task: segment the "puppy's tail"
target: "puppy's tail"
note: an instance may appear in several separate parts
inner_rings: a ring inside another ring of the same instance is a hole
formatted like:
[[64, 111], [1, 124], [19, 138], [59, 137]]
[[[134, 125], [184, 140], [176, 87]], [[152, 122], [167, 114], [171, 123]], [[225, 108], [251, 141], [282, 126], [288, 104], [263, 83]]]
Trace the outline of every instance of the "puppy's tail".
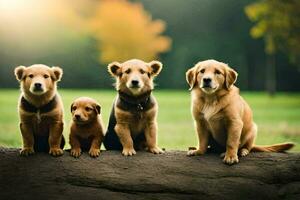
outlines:
[[295, 144], [290, 142], [288, 142], [284, 143], [277, 144], [265, 146], [254, 145], [251, 150], [251, 152], [284, 152], [290, 149], [295, 146]]

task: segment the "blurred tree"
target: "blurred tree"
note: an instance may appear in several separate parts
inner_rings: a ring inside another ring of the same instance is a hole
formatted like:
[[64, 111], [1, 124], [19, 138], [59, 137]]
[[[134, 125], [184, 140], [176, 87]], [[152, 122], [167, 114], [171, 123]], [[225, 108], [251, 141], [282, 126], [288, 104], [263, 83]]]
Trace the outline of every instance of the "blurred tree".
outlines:
[[252, 21], [257, 23], [251, 28], [250, 33], [253, 38], [259, 38], [263, 37], [265, 42], [265, 51], [268, 56], [266, 66], [267, 66], [266, 75], [267, 73], [266, 81], [266, 85], [268, 92], [272, 95], [274, 95], [276, 88], [276, 69], [275, 56], [278, 51], [287, 54], [291, 61], [300, 64], [300, 0], [261, 0], [245, 7], [246, 16]]
[[171, 42], [170, 38], [160, 35], [165, 29], [165, 23], [160, 20], [153, 21], [150, 15], [144, 9], [141, 3], [134, 3], [124, 0], [102, 0], [97, 6], [95, 10], [95, 15], [90, 18], [89, 25], [91, 32], [95, 38], [95, 39], [99, 41], [100, 61], [103, 63], [108, 63], [116, 60], [119, 61], [124, 61], [133, 58], [143, 59], [149, 61], [156, 58], [158, 54], [169, 50]]

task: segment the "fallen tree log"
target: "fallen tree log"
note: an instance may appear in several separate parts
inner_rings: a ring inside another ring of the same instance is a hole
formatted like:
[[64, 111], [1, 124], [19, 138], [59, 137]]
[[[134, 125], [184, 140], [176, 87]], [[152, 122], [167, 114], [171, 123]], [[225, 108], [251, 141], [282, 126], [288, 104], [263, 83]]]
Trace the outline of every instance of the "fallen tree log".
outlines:
[[155, 155], [145, 152], [138, 152], [134, 157], [123, 157], [120, 152], [112, 151], [103, 151], [99, 157], [95, 159], [90, 157], [85, 153], [78, 159], [69, 156], [69, 152], [65, 152], [64, 156], [55, 158], [41, 152], [29, 157], [20, 157], [17, 149], [0, 148], [0, 199], [73, 199], [156, 199], [274, 199], [300, 199], [300, 154], [296, 153], [285, 154], [281, 153], [252, 153], [248, 156], [240, 159], [240, 164], [229, 166], [223, 164], [219, 156], [215, 154], [193, 157], [187, 157], [185, 151], [169, 151], [160, 155]]

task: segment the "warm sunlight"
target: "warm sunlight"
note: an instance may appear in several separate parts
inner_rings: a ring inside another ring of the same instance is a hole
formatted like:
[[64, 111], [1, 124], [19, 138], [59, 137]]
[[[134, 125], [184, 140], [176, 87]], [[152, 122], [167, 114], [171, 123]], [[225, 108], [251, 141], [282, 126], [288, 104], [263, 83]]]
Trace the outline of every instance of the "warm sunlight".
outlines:
[[32, 0], [0, 0], [0, 13], [11, 13], [22, 10], [30, 4], [33, 3]]
[[40, 15], [40, 10], [42, 3], [34, 0], [0, 0], [0, 20], [5, 22], [8, 25], [12, 26], [15, 24], [19, 25], [23, 23], [27, 23], [29, 21], [34, 21], [41, 18], [41, 17], [36, 15]]

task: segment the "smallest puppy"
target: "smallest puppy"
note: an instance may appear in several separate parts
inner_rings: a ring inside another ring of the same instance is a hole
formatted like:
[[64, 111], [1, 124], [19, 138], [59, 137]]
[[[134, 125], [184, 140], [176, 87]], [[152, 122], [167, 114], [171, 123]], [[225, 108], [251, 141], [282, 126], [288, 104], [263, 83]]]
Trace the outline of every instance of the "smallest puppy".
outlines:
[[103, 124], [101, 116], [101, 107], [94, 99], [86, 97], [80, 97], [73, 102], [71, 106], [72, 120], [70, 131], [69, 140], [71, 148], [71, 153], [70, 151], [71, 156], [77, 158], [81, 155], [81, 151], [89, 151], [89, 155], [92, 157], [98, 157], [100, 154], [100, 148], [104, 137], [104, 133]]

